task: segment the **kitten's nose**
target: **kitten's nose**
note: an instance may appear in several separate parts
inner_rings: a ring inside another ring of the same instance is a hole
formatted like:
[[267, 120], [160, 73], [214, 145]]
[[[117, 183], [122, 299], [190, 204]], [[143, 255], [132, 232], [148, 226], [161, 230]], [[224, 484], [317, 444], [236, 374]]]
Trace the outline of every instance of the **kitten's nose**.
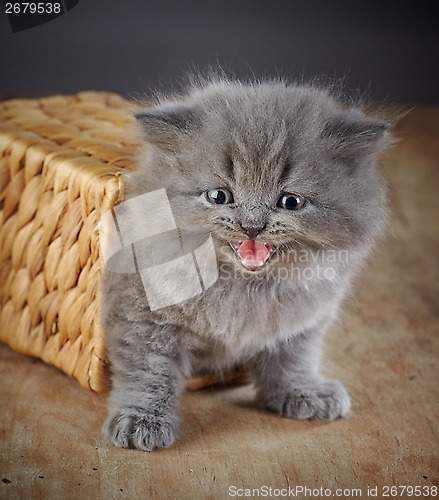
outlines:
[[265, 229], [266, 225], [267, 224], [251, 225], [247, 225], [241, 224], [241, 226], [243, 230], [247, 235], [249, 239], [253, 239], [261, 232]]

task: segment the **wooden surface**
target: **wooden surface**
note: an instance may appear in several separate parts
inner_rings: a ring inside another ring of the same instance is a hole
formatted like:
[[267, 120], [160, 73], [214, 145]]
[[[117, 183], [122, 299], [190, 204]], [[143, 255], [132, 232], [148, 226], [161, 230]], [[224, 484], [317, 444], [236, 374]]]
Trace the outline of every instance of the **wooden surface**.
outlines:
[[392, 191], [393, 218], [387, 239], [382, 243], [356, 283], [356, 294], [348, 302], [343, 314], [326, 339], [325, 372], [345, 382], [353, 401], [353, 417], [331, 423], [288, 421], [258, 408], [253, 402], [253, 389], [251, 385], [189, 393], [184, 397], [182, 437], [173, 448], [150, 453], [112, 448], [99, 432], [105, 416], [105, 398], [85, 390], [74, 380], [41, 362], [19, 355], [2, 345], [0, 351], [0, 499], [76, 499], [147, 498], [152, 495], [168, 499], [229, 498], [234, 488], [284, 488], [298, 486], [330, 489], [335, 496], [336, 488], [361, 488], [362, 498], [367, 498], [367, 487], [379, 486], [377, 497], [383, 498], [383, 485], [438, 486], [439, 462], [439, 299], [439, 227], [438, 206], [439, 184], [439, 109], [418, 108], [405, 117], [397, 130], [402, 141], [387, 156], [385, 169]]

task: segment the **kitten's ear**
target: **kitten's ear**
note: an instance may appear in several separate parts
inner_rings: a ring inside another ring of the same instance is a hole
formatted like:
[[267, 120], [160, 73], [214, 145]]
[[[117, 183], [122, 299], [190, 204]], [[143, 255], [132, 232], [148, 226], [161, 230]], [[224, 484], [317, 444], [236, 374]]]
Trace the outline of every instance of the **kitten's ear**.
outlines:
[[196, 115], [195, 111], [191, 106], [181, 103], [172, 103], [164, 105], [148, 108], [136, 113], [135, 117], [140, 128], [147, 140], [165, 149], [174, 149], [176, 140], [182, 135], [190, 131], [196, 124]]
[[376, 118], [367, 116], [358, 109], [343, 110], [332, 116], [325, 125], [324, 132], [324, 137], [329, 139], [331, 146], [335, 148], [336, 154], [346, 158], [357, 158], [372, 154], [378, 154], [388, 144], [389, 138], [388, 130], [390, 128], [388, 124], [381, 120]]

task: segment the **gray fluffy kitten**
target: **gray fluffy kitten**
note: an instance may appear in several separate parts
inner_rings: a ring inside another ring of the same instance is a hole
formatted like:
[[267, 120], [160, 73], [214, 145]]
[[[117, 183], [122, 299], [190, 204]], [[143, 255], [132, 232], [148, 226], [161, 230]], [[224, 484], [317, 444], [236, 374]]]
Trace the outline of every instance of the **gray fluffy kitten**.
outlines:
[[[104, 430], [116, 446], [150, 450], [171, 445], [178, 436], [180, 400], [186, 376], [197, 373], [224, 372], [244, 362], [249, 366], [257, 388], [257, 399], [263, 406], [285, 417], [299, 419], [334, 419], [349, 414], [351, 400], [340, 382], [326, 379], [318, 373], [322, 335], [334, 319], [352, 279], [385, 223], [385, 183], [376, 168], [377, 157], [389, 142], [388, 126], [382, 120], [367, 116], [357, 107], [345, 107], [328, 91], [309, 85], [297, 85], [276, 81], [245, 83], [218, 78], [204, 84], [192, 85], [184, 95], [170, 97], [136, 115], [147, 147], [140, 162], [140, 169], [128, 178], [127, 199], [165, 188], [178, 229], [178, 238], [186, 255], [211, 235], [218, 265], [218, 276], [214, 284], [194, 297], [153, 311], [140, 272], [120, 273], [107, 264], [104, 283], [104, 324], [114, 380]], [[166, 241], [135, 248], [137, 266], [141, 258], [154, 263], [171, 259]], [[180, 282], [163, 280], [162, 287], [170, 292], [186, 287], [187, 276], [182, 268]], [[131, 213], [133, 227], [143, 223], [150, 214]]]

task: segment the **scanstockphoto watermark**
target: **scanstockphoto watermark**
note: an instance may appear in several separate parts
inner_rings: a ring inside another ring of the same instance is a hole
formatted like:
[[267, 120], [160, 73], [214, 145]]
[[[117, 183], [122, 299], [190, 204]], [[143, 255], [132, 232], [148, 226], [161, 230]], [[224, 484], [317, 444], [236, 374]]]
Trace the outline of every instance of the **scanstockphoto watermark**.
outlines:
[[260, 497], [265, 498], [279, 498], [283, 497], [300, 498], [323, 498], [327, 497], [352, 498], [359, 498], [363, 496], [363, 492], [361, 488], [338, 488], [334, 489], [321, 487], [312, 488], [300, 485], [281, 488], [275, 488], [265, 485], [255, 488], [248, 488], [231, 485], [228, 490], [229, 497], [247, 497], [256, 498]]
[[285, 280], [312, 281], [319, 280], [336, 281], [338, 277], [338, 270], [340, 265], [348, 264], [349, 260], [349, 252], [346, 250], [307, 250], [303, 249], [298, 251], [292, 250], [278, 254], [273, 257], [274, 266], [268, 266], [256, 273], [248, 271], [240, 266], [233, 265], [234, 257], [230, 252], [224, 252], [221, 259], [219, 266], [220, 271], [219, 276], [220, 280], [238, 279], [238, 278], [251, 281], [266, 280], [273, 282], [279, 282]]
[[13, 33], [29, 29], [54, 20], [70, 11], [74, 7], [78, 4], [79, 0], [52, 0], [36, 1], [20, 0], [8, 1], [4, 0], [4, 12], [9, 18], [11, 29]]
[[304, 485], [299, 485], [280, 488], [275, 488], [265, 485], [252, 488], [231, 485], [228, 489], [228, 493], [229, 497], [266, 498], [279, 498], [283, 497], [302, 498], [384, 498], [438, 497], [438, 487], [435, 485], [381, 485], [346, 488], [334, 488], [316, 487], [312, 488]]
[[313, 250], [302, 248], [300, 249], [288, 249], [288, 251], [283, 252], [279, 255], [275, 254], [276, 259], [279, 263], [294, 262], [299, 265], [308, 264], [315, 264], [324, 263], [328, 264], [347, 263], [349, 262], [349, 254], [348, 250], [328, 249], [313, 249]]
[[232, 268], [224, 264], [220, 264], [219, 280], [223, 280], [238, 279], [238, 278], [250, 281], [256, 281], [269, 280], [278, 283], [285, 280], [312, 281], [319, 280], [336, 281], [338, 277], [337, 269], [333, 266], [325, 267], [318, 265], [311, 267], [296, 267], [293, 263], [288, 267], [284, 267], [268, 268], [257, 273], [250, 272], [239, 268]]
[[165, 189], [160, 189], [127, 200], [102, 215], [98, 226], [102, 257], [109, 270], [115, 273], [133, 274], [139, 273], [151, 310], [156, 310], [179, 303], [200, 294], [214, 284], [218, 278], [217, 260], [213, 240], [210, 234], [198, 231], [196, 235], [186, 234], [178, 227]]
[[147, 297], [149, 307], [154, 310], [177, 304], [185, 300], [195, 297], [212, 286], [218, 279], [225, 280], [237, 279], [282, 281], [294, 279], [299, 280], [328, 280], [336, 282], [338, 266], [342, 263], [347, 263], [349, 259], [348, 252], [331, 250], [309, 251], [304, 249], [278, 253], [273, 258], [274, 265], [265, 267], [257, 272], [248, 271], [238, 262], [231, 248], [226, 245], [220, 248], [216, 248], [211, 234], [199, 228], [191, 232], [184, 228], [178, 227], [165, 189], [160, 189], [127, 200], [102, 215], [98, 226], [102, 257], [108, 269], [113, 273], [139, 274]]

